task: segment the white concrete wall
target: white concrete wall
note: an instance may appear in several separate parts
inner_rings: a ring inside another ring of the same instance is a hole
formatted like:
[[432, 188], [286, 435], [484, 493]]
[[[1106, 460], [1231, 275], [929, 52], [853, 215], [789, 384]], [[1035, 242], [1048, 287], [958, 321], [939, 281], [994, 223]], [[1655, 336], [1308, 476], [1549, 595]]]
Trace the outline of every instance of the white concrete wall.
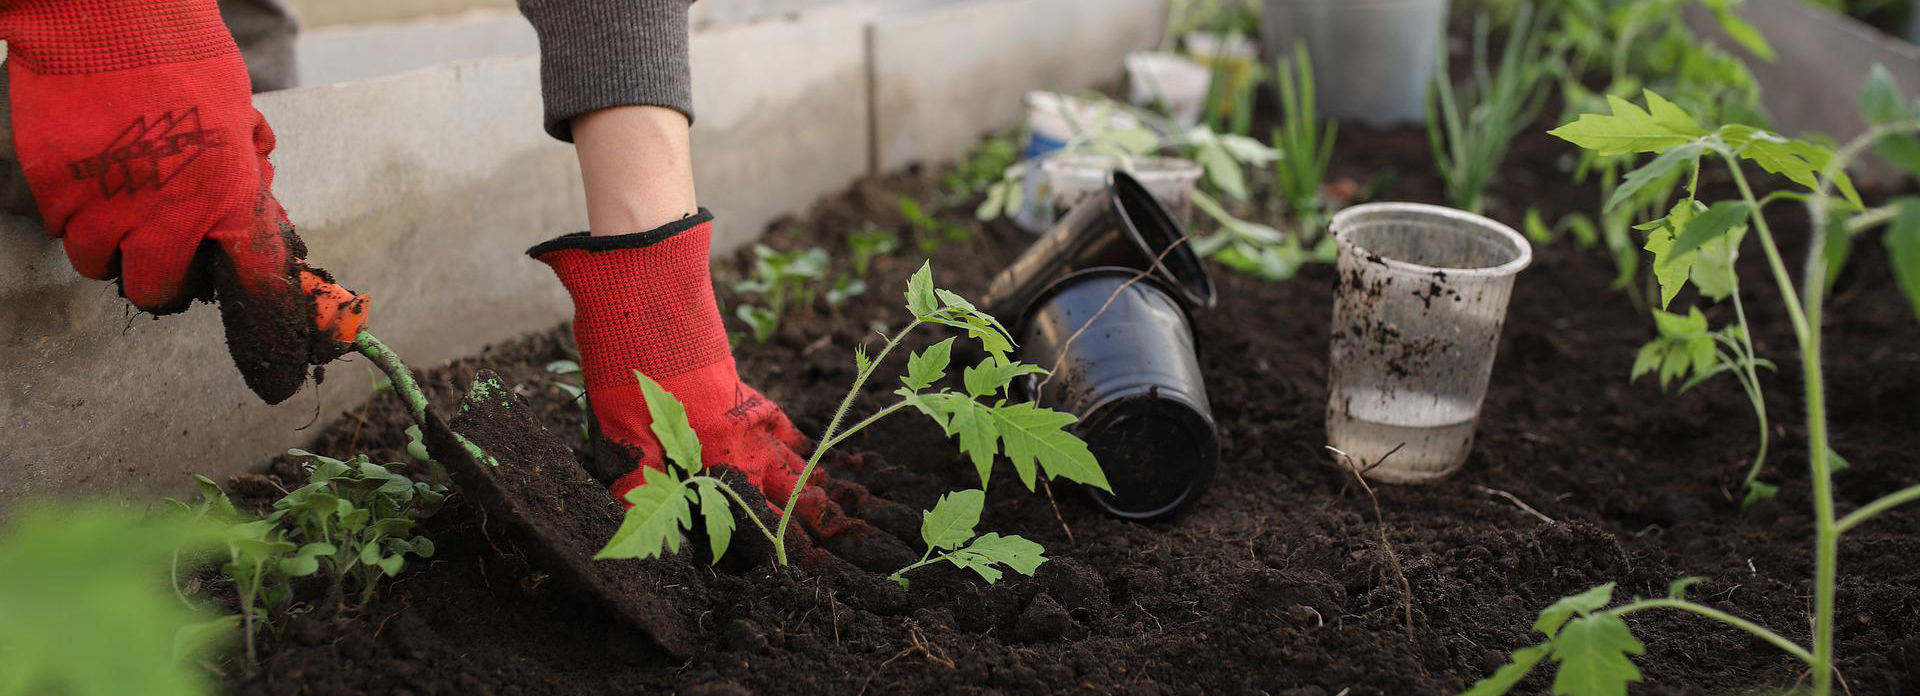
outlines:
[[1032, 89], [1076, 90], [1122, 78], [1125, 53], [1154, 46], [1160, 37], [1166, 13], [1164, 0], [984, 0], [883, 17], [871, 26], [876, 168], [884, 171], [916, 162], [938, 162], [959, 153], [985, 133], [1016, 121], [1023, 116], [1022, 95]]

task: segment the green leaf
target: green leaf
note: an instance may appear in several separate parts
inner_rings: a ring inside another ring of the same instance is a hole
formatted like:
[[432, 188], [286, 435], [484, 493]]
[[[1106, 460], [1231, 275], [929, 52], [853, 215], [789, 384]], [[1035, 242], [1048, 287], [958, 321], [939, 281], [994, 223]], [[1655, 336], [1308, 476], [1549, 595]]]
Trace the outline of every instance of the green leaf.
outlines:
[[1746, 482], [1745, 495], [1741, 504], [1744, 509], [1760, 501], [1773, 499], [1779, 493], [1779, 486], [1756, 480]]
[[1735, 226], [1731, 231], [1704, 244], [1696, 253], [1690, 273], [1691, 280], [1702, 296], [1716, 301], [1725, 299], [1733, 293], [1737, 280], [1734, 263], [1737, 258], [1737, 251], [1746, 231], [1746, 226]]
[[332, 543], [314, 542], [303, 545], [293, 556], [280, 559], [278, 564], [281, 572], [291, 577], [304, 577], [319, 571], [319, 556], [335, 554], [337, 549]]
[[1861, 115], [1870, 123], [1881, 124], [1907, 119], [1908, 110], [1905, 99], [1884, 65], [1876, 63], [1871, 69], [1869, 76], [1863, 87], [1860, 102]]
[[604, 548], [595, 554], [594, 560], [661, 557], [663, 545], [669, 551], [678, 553], [682, 529], [691, 527], [692, 515], [684, 481], [659, 469], [647, 467], [643, 469], [643, 484], [629, 491], [625, 498], [632, 506], [626, 513], [621, 524]]
[[1048, 560], [1044, 555], [1044, 547], [1037, 543], [1018, 536], [1003, 536], [990, 532], [975, 539], [966, 547], [953, 552], [945, 558], [957, 567], [973, 570], [991, 585], [1003, 575], [997, 566], [1003, 565], [1021, 574], [1031, 576], [1037, 567]]
[[925, 351], [909, 354], [907, 375], [903, 376], [902, 380], [907, 389], [916, 392], [927, 388], [944, 377], [946, 369], [950, 362], [952, 348], [955, 338], [949, 338], [929, 346]]
[[1532, 629], [1552, 638], [1556, 636], [1565, 622], [1576, 613], [1583, 615], [1602, 608], [1611, 602], [1614, 583], [1610, 582], [1592, 588], [1579, 594], [1562, 598], [1541, 611]]
[[1663, 152], [1645, 165], [1628, 173], [1603, 206], [1603, 210], [1610, 210], [1629, 200], [1649, 184], [1673, 175], [1684, 167], [1691, 167], [1706, 149], [1703, 143], [1689, 142]]
[[1007, 360], [996, 357], [988, 357], [976, 366], [967, 368], [963, 372], [963, 383], [969, 394], [976, 398], [992, 396], [1007, 388], [1013, 378], [1029, 374], [1044, 374], [1048, 371], [1035, 365]]
[[949, 437], [956, 437], [959, 449], [969, 457], [981, 479], [982, 487], [988, 485], [995, 456], [999, 450], [999, 433], [995, 428], [996, 422], [982, 413], [988, 408], [965, 396], [948, 392], [920, 395], [902, 390], [895, 393], [904, 397], [908, 403], [934, 419]]
[[768, 340], [777, 332], [780, 320], [779, 316], [770, 309], [754, 305], [743, 304], [736, 307], [735, 315], [749, 326], [756, 343], [764, 343]]
[[1920, 318], [1920, 198], [1903, 198], [1896, 201], [1898, 206], [1895, 219], [1889, 226], [1883, 241], [1888, 252], [1889, 260], [1899, 285], [1906, 296], [1917, 318]]
[[959, 548], [975, 536], [975, 531], [984, 502], [985, 491], [977, 489], [967, 489], [943, 495], [932, 509], [924, 512], [921, 528], [922, 537], [930, 549], [950, 550]]
[[1650, 108], [1645, 111], [1628, 101], [1612, 95], [1606, 97], [1612, 111], [1612, 115], [1584, 114], [1572, 123], [1553, 129], [1549, 133], [1602, 155], [1614, 155], [1641, 152], [1659, 153], [1685, 144], [1707, 133], [1689, 115], [1652, 91], [1647, 89], [1644, 93]]
[[729, 547], [732, 534], [737, 524], [730, 510], [729, 500], [720, 488], [725, 484], [716, 479], [702, 478], [695, 481], [698, 492], [698, 502], [701, 515], [710, 544], [712, 562], [716, 564]]
[[1498, 696], [1505, 694], [1521, 681], [1549, 652], [1550, 644], [1542, 644], [1518, 649], [1512, 653], [1509, 662], [1501, 667], [1493, 674], [1478, 681], [1459, 696]]
[[1920, 139], [1909, 133], [1893, 133], [1885, 136], [1876, 144], [1875, 151], [1890, 162], [1899, 167], [1912, 177], [1920, 178]]
[[1644, 654], [1645, 649], [1621, 618], [1612, 614], [1593, 614], [1574, 619], [1566, 624], [1552, 642], [1551, 657], [1560, 664], [1552, 687], [1552, 694], [1568, 696], [1625, 696], [1627, 684], [1641, 680], [1641, 674], [1628, 655]]
[[1657, 338], [1642, 346], [1637, 355], [1631, 371], [1630, 381], [1635, 380], [1659, 367], [1664, 354], [1666, 344], [1661, 340]]
[[1744, 224], [1752, 209], [1745, 201], [1719, 201], [1687, 222], [1684, 229], [1667, 253], [1674, 255], [1686, 254], [1699, 248], [1708, 241], [1719, 238], [1735, 225]]
[[1036, 462], [1047, 475], [1093, 486], [1111, 492], [1111, 488], [1103, 472], [1085, 442], [1064, 429], [1078, 421], [1073, 415], [1037, 407], [1030, 403], [1016, 403], [989, 409], [1004, 445], [1006, 457], [1012, 461], [1022, 481], [1030, 491], [1034, 488], [1034, 467]]
[[1657, 221], [1657, 225], [1648, 233], [1648, 240], [1643, 248], [1654, 254], [1653, 271], [1661, 291], [1660, 308], [1668, 307], [1690, 276], [1693, 258], [1691, 254], [1671, 254], [1676, 238], [1676, 230], [1684, 229], [1691, 221], [1698, 209], [1694, 201], [1682, 200], [1675, 204], [1667, 217]]
[[907, 288], [904, 295], [907, 302], [906, 307], [916, 318], [922, 318], [935, 311], [938, 307], [931, 275], [930, 261], [926, 261], [909, 279]]
[[636, 369], [633, 373], [641, 388], [651, 419], [651, 430], [659, 440], [666, 456], [688, 472], [697, 474], [703, 467], [702, 443], [691, 426], [682, 403], [653, 379]]
[[1224, 194], [1235, 200], [1246, 200], [1248, 196], [1247, 186], [1239, 164], [1218, 144], [1201, 147], [1196, 156], [1196, 160], [1205, 170], [1209, 181]]
[[1542, 215], [1537, 207], [1530, 207], [1525, 214], [1523, 224], [1525, 232], [1529, 239], [1536, 244], [1550, 244], [1554, 238], [1554, 232], [1543, 220]]
[[1830, 471], [1838, 471], [1843, 470], [1851, 466], [1850, 462], [1829, 446], [1827, 449]]
[[1757, 57], [1766, 62], [1774, 62], [1778, 57], [1764, 37], [1759, 31], [1734, 13], [1728, 3], [1722, 2], [1709, 3], [1723, 31], [1732, 39]]
[[1677, 579], [1670, 583], [1668, 589], [1667, 596], [1671, 599], [1679, 600], [1684, 598], [1687, 589], [1693, 585], [1706, 580], [1707, 578], [1700, 576], [1690, 576]]
[[988, 186], [986, 197], [976, 209], [975, 214], [976, 219], [983, 221], [988, 221], [1001, 216], [1003, 210], [1011, 208], [1005, 205], [1009, 188], [1013, 187], [1012, 183], [1003, 180], [994, 182]]

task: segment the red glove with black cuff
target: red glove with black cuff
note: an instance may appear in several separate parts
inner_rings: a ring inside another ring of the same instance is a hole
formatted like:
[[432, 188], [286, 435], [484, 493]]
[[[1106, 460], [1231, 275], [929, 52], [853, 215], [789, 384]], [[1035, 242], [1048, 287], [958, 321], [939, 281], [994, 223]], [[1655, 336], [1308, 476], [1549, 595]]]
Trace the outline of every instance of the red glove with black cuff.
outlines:
[[[806, 462], [796, 453], [810, 444], [777, 406], [740, 380], [714, 295], [708, 263], [711, 241], [711, 214], [704, 210], [696, 215], [647, 232], [612, 236], [566, 235], [533, 247], [528, 254], [550, 266], [571, 294], [575, 307], [574, 330], [589, 400], [601, 437], [594, 474], [610, 484], [613, 495], [624, 502], [626, 492], [643, 482], [641, 467], [663, 468], [666, 463], [634, 370], [651, 377], [683, 403], [690, 424], [701, 441], [704, 464], [725, 464], [739, 468], [773, 505], [785, 504]], [[814, 483], [804, 490], [794, 515], [832, 551], [864, 565], [860, 558], [881, 554], [887, 563], [914, 555], [899, 540], [850, 515], [826, 491], [827, 478], [817, 470]], [[857, 488], [857, 484], [835, 483], [835, 492]], [[846, 494], [866, 500], [863, 490]]]
[[325, 364], [348, 347], [314, 330], [314, 299], [302, 288], [305, 249], [271, 191], [274, 133], [252, 105], [248, 73], [213, 0], [12, 0], [0, 4], [0, 37], [8, 41], [9, 86], [16, 153], [48, 234], [62, 239], [71, 264], [82, 276], [102, 280], [119, 279], [122, 294], [141, 310], [163, 315], [184, 310], [192, 299], [219, 299], [232, 353], [249, 387], [270, 404], [286, 399], [305, 381], [308, 364]]

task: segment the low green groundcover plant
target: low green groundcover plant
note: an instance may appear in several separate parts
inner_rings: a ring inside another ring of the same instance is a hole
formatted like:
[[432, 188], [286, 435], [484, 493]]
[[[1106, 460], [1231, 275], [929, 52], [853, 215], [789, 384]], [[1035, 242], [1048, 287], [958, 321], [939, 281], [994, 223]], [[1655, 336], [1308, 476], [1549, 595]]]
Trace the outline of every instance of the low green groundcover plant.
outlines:
[[[1545, 637], [1541, 643], [1514, 651], [1511, 662], [1472, 687], [1466, 694], [1484, 696], [1506, 693], [1544, 660], [1556, 663], [1552, 693], [1573, 696], [1621, 696], [1641, 675], [1631, 658], [1646, 652], [1623, 617], [1638, 611], [1675, 608], [1742, 629], [1806, 663], [1815, 696], [1830, 696], [1835, 680], [1834, 640], [1839, 538], [1845, 532], [1902, 503], [1920, 499], [1920, 484], [1889, 493], [1841, 516], [1837, 511], [1832, 481], [1838, 460], [1830, 448], [1821, 342], [1823, 300], [1831, 276], [1842, 266], [1856, 236], [1882, 227], [1893, 270], [1905, 295], [1920, 316], [1920, 197], [1904, 197], [1880, 206], [1866, 206], [1844, 173], [1844, 166], [1870, 147], [1920, 177], [1920, 108], [1901, 96], [1884, 70], [1874, 71], [1861, 102], [1872, 127], [1836, 150], [1813, 140], [1790, 138], [1737, 122], [1709, 129], [1677, 105], [1647, 90], [1645, 108], [1611, 96], [1611, 114], [1588, 113], [1552, 133], [1601, 155], [1652, 154], [1657, 157], [1626, 177], [1623, 189], [1677, 171], [1689, 173], [1686, 194], [1665, 217], [1647, 224], [1656, 277], [1666, 298], [1679, 284], [1738, 281], [1731, 258], [1709, 259], [1707, 245], [1725, 242], [1724, 258], [1735, 254], [1748, 227], [1758, 239], [1800, 350], [1815, 527], [1811, 647], [1727, 612], [1685, 599], [1684, 591], [1699, 578], [1675, 580], [1665, 598], [1637, 599], [1612, 607], [1614, 588], [1611, 582], [1560, 600], [1543, 610], [1533, 628]], [[1810, 238], [1799, 286], [1795, 285], [1764, 212], [1766, 204], [1787, 200], [1802, 202], [1810, 219]], [[1662, 334], [1683, 334], [1682, 368], [1669, 367], [1671, 347], [1658, 348], [1658, 358], [1641, 357], [1641, 371], [1657, 360], [1664, 375], [1714, 369], [1705, 343], [1690, 335], [1707, 331], [1704, 320], [1694, 322], [1690, 313], [1683, 326]], [[1709, 157], [1724, 162], [1740, 197], [1709, 202], [1698, 200], [1698, 172]], [[1747, 163], [1781, 176], [1797, 187], [1758, 197], [1743, 172]], [[1749, 346], [1744, 330], [1735, 340], [1715, 343]], [[1724, 289], [1738, 297], [1737, 282]]]
[[[909, 280], [905, 296], [913, 321], [887, 339], [879, 352], [869, 358], [862, 345], [854, 353], [857, 376], [805, 465], [775, 527], [769, 529], [753, 514], [742, 515], [773, 543], [776, 564], [787, 565], [785, 538], [799, 496], [827, 450], [897, 410], [912, 408], [934, 419], [970, 458], [986, 488], [996, 456], [1004, 452], [1022, 483], [1032, 490], [1039, 474], [1111, 490], [1087, 445], [1065, 429], [1076, 421], [1073, 415], [1036, 407], [1031, 402], [1008, 402], [1012, 379], [1045, 370], [1009, 359], [1013, 344], [1002, 324], [955, 293], [934, 287], [930, 266], [924, 264]], [[652, 430], [661, 442], [669, 466], [644, 470], [643, 483], [626, 494], [629, 509], [621, 525], [596, 559], [647, 558], [678, 551], [683, 531], [702, 525], [716, 562], [729, 547], [735, 524], [729, 505], [748, 503], [721, 480], [704, 472], [700, 441], [688, 424], [682, 404], [651, 379], [635, 371], [653, 418]], [[842, 430], [841, 424], [862, 387], [885, 359], [914, 329], [932, 323], [963, 330], [988, 356], [962, 373], [963, 392], [934, 386], [946, 377], [956, 338], [948, 338], [909, 356], [897, 402]], [[1038, 545], [1016, 537], [972, 537], [972, 525], [966, 525], [967, 539], [956, 539], [945, 531], [927, 543], [950, 552], [940, 558], [980, 572], [990, 583], [1000, 575], [980, 570], [997, 562], [1027, 574], [1042, 560]], [[942, 520], [964, 519], [971, 495], [937, 505], [928, 516]], [[976, 521], [979, 505], [971, 505]]]

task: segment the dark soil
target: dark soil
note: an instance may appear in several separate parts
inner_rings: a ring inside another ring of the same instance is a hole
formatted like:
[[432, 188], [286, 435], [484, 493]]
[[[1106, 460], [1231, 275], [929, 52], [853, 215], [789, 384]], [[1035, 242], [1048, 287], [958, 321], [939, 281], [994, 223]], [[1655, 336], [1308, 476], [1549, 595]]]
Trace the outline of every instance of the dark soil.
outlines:
[[[912, 593], [832, 559], [805, 569], [717, 568], [684, 556], [661, 563], [647, 594], [687, 622], [687, 644], [673, 656], [533, 562], [472, 504], [457, 499], [429, 525], [440, 551], [393, 581], [364, 613], [321, 607], [296, 619], [256, 674], [230, 664], [229, 690], [246, 694], [966, 693], [1285, 694], [1447, 694], [1499, 667], [1509, 650], [1536, 642], [1528, 626], [1544, 604], [1603, 582], [1619, 582], [1618, 597], [1661, 595], [1676, 577], [1706, 576], [1691, 592], [1805, 644], [1809, 636], [1812, 532], [1796, 351], [1771, 285], [1752, 253], [1745, 276], [1759, 352], [1783, 367], [1762, 377], [1776, 425], [1769, 479], [1783, 485], [1780, 496], [1742, 513], [1733, 494], [1756, 445], [1753, 419], [1736, 385], [1726, 378], [1675, 396], [1625, 378], [1649, 324], [1610, 283], [1614, 271], [1604, 251], [1538, 245], [1534, 266], [1519, 277], [1473, 454], [1459, 474], [1434, 485], [1376, 487], [1387, 542], [1366, 493], [1322, 450], [1333, 273], [1325, 266], [1278, 285], [1216, 270], [1220, 306], [1195, 316], [1196, 341], [1223, 447], [1216, 484], [1188, 513], [1168, 523], [1136, 524], [1104, 517], [1075, 490], [1029, 493], [1008, 475], [995, 480], [981, 527], [1041, 541], [1052, 558], [1032, 579], [1012, 576], [993, 586], [943, 565], [917, 571]], [[1835, 477], [1842, 512], [1920, 477], [1920, 325], [1896, 292], [1880, 244], [1862, 242], [1827, 311], [1826, 358], [1835, 447], [1852, 465]], [[1853, 694], [1920, 694], [1920, 506], [1910, 506], [1853, 531], [1843, 543], [1837, 637], [1842, 672]], [[866, 296], [795, 319], [768, 345], [739, 348], [741, 371], [807, 431], [818, 433], [853, 375], [852, 346], [903, 319], [899, 289], [924, 255], [909, 235], [902, 251], [874, 263]], [[1799, 663], [1747, 635], [1689, 615], [1646, 611], [1629, 619], [1648, 649], [1636, 693], [1723, 694], [1791, 686], [1804, 677]], [[924, 510], [943, 492], [978, 484], [973, 469], [926, 419], [904, 412], [847, 444], [865, 464], [836, 471], [881, 495]], [[448, 414], [477, 368], [495, 369], [553, 433], [579, 445], [581, 414], [543, 367], [568, 355], [563, 327], [495, 348], [426, 375], [438, 409]], [[768, 236], [776, 247], [825, 246], [845, 271], [844, 235], [869, 224], [904, 230], [895, 196], [936, 197], [934, 173], [908, 173], [865, 182]], [[1377, 198], [1438, 201], [1423, 132], [1344, 129], [1334, 176], [1380, 187]], [[1549, 215], [1593, 208], [1595, 193], [1566, 182], [1567, 148], [1537, 133], [1517, 143], [1491, 212], [1513, 223], [1532, 204]], [[1007, 227], [969, 223], [965, 204], [941, 216], [975, 229], [969, 241], [945, 243], [931, 253], [938, 283], [972, 296], [1030, 239]], [[315, 450], [402, 458], [404, 415], [388, 398], [334, 422]], [[891, 380], [877, 379], [855, 408], [858, 415], [885, 403]], [[745, 255], [717, 264], [723, 283], [746, 269]], [[580, 516], [610, 514], [587, 490]], [[1545, 693], [1549, 681], [1537, 674], [1518, 692]], [[267, 475], [295, 475], [282, 460]], [[1803, 228], [1782, 216], [1784, 236]]]

